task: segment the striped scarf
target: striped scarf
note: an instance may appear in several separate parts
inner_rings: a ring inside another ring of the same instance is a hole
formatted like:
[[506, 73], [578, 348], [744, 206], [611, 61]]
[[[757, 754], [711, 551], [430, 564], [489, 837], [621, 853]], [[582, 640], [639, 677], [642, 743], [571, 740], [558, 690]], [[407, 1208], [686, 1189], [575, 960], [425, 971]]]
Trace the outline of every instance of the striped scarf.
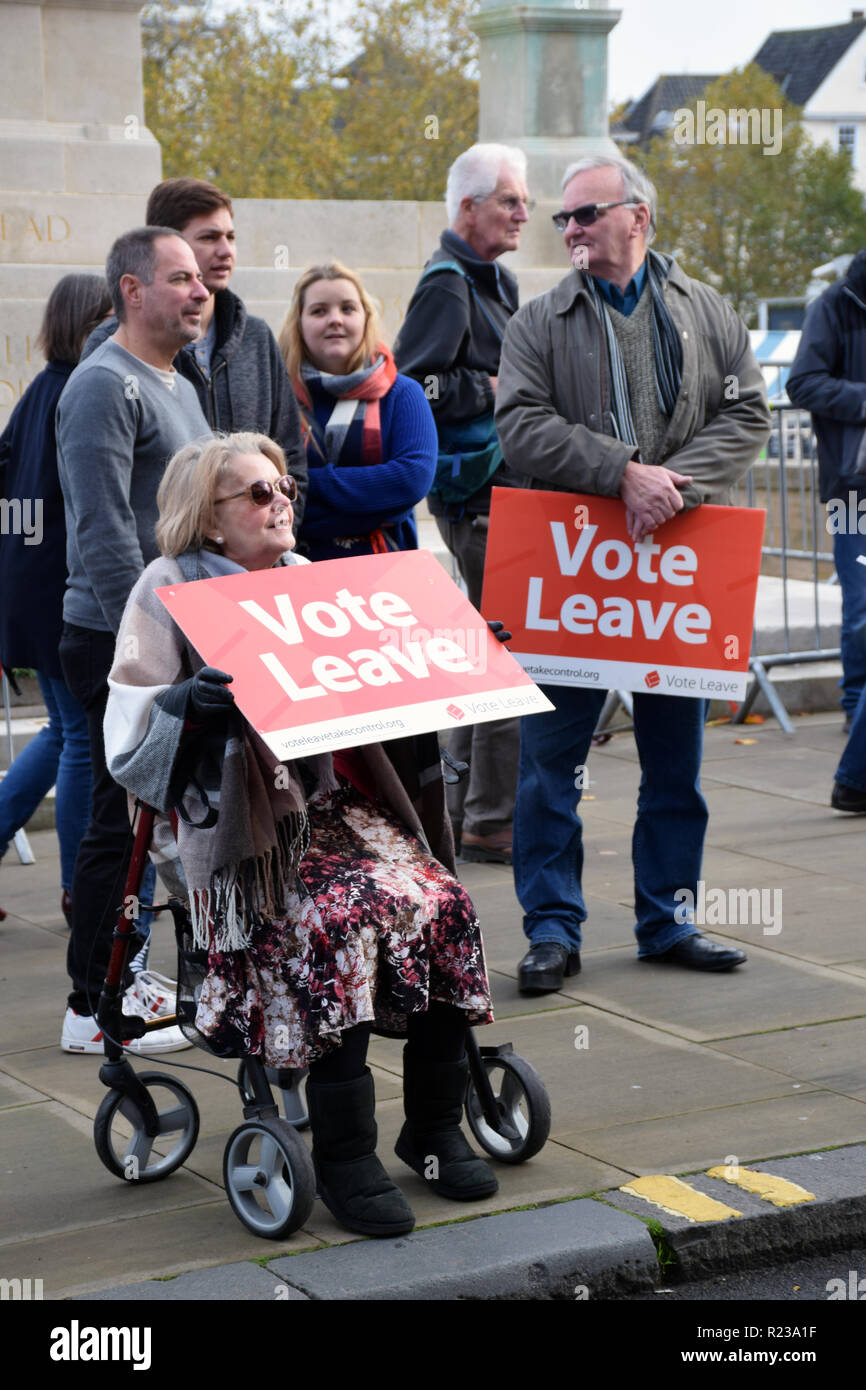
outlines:
[[[352, 423], [357, 420], [361, 426], [361, 464], [373, 464], [382, 462], [380, 414], [379, 401], [393, 386], [397, 373], [392, 353], [385, 344], [379, 343], [376, 361], [348, 375], [336, 375], [322, 372], [306, 360], [302, 365], [300, 378], [295, 378], [292, 384], [302, 412], [305, 437], [312, 437], [327, 463], [338, 463]], [[336, 398], [334, 408], [323, 432], [316, 424], [308, 382]]]
[[[653, 301], [652, 314], [653, 349], [658, 403], [665, 416], [669, 418], [673, 413], [681, 386], [683, 356], [679, 333], [665, 304], [663, 288], [673, 262], [671, 258], [647, 250], [647, 280]], [[633, 446], [638, 443], [629, 397], [628, 383], [621, 351], [606, 302], [592, 276], [585, 273], [583, 279], [605, 335], [611, 384], [611, 419], [615, 437]]]

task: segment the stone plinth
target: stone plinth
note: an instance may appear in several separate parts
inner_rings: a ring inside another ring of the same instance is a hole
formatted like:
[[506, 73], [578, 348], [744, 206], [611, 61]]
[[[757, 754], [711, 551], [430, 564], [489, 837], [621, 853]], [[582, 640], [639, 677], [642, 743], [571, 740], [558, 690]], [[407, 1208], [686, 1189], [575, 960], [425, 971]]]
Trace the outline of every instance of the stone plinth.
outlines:
[[581, 6], [574, 0], [549, 0], [543, 4], [508, 5], [499, 0], [481, 0], [481, 7], [471, 24], [481, 41], [479, 139], [517, 145], [526, 152], [529, 164], [528, 181], [531, 194], [537, 198], [557, 198], [562, 174], [567, 165], [584, 154], [617, 153], [608, 133], [607, 88], [607, 36], [621, 17], [619, 11], [607, 8], [607, 0], [589, 0]]
[[144, 124], [138, 0], [0, 0], [0, 188], [7, 190], [120, 195], [144, 191], [160, 178], [161, 162], [158, 145]]

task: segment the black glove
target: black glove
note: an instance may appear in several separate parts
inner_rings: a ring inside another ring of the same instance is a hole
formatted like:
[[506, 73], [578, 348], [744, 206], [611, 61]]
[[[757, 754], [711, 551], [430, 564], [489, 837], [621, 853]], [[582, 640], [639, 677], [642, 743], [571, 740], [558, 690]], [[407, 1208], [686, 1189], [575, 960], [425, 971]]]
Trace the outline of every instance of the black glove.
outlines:
[[512, 639], [512, 633], [504, 629], [504, 624], [498, 620], [488, 620], [487, 625], [497, 641], [504, 644]]
[[213, 667], [205, 666], [191, 679], [189, 693], [189, 711], [192, 716], [201, 719], [207, 719], [227, 712], [234, 703], [234, 694], [226, 687], [234, 678], [230, 675]]

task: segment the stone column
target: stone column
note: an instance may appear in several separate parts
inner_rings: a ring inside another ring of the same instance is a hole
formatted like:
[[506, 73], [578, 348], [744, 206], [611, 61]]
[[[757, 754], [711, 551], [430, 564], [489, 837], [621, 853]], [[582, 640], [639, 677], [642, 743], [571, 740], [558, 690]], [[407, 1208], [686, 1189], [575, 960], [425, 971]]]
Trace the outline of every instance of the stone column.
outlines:
[[619, 20], [621, 11], [608, 9], [608, 0], [548, 0], [544, 3], [503, 4], [501, 0], [480, 0], [480, 9], [471, 24], [481, 41], [479, 140], [518, 145], [528, 155], [530, 192], [538, 200], [558, 201], [562, 174], [569, 163], [587, 153], [618, 153], [608, 133], [607, 84], [607, 36]]
[[32, 344], [46, 297], [59, 277], [68, 270], [100, 270], [113, 238], [143, 221], [147, 194], [161, 176], [160, 148], [144, 124], [139, 16], [143, 0], [0, 0], [0, 430], [14, 405], [42, 363]]

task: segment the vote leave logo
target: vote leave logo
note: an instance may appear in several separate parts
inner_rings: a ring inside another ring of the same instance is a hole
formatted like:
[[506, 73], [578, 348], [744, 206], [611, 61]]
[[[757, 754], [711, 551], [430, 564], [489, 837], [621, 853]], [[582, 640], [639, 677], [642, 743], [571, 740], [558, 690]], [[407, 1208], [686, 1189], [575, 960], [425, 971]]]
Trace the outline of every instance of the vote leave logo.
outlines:
[[541, 684], [572, 684], [699, 697], [744, 698], [764, 522], [763, 510], [707, 506], [678, 514], [641, 542], [634, 542], [628, 534], [624, 504], [618, 499], [585, 495], [493, 488], [482, 611], [501, 619], [514, 635], [509, 647], [528, 673]]

